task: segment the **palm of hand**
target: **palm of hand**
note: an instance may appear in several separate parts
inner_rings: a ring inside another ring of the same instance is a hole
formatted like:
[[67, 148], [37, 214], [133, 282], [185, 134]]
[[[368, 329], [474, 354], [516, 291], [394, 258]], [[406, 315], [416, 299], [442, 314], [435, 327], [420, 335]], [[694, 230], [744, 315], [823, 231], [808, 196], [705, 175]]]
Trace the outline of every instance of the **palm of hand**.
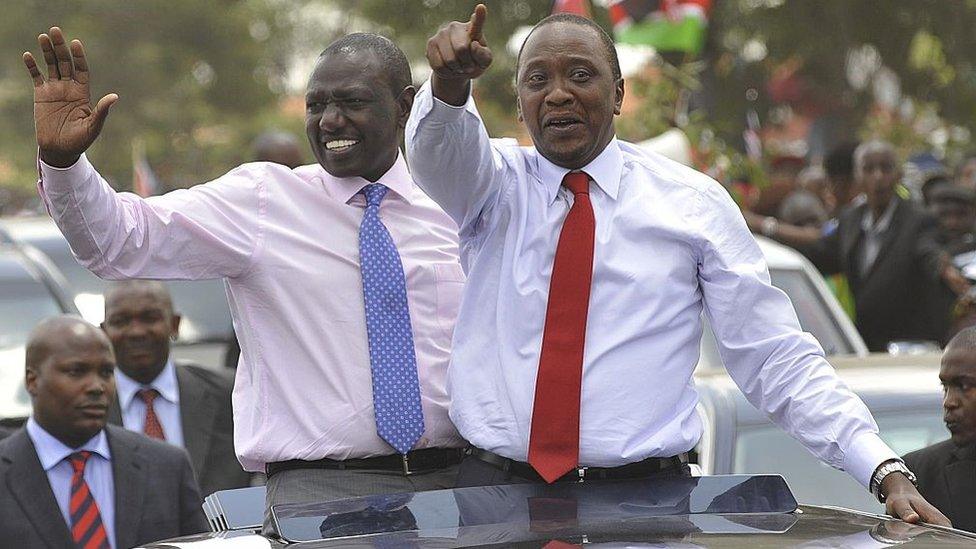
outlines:
[[94, 140], [92, 129], [92, 111], [88, 86], [73, 80], [47, 80], [43, 85], [35, 87], [34, 102], [34, 115], [38, 146], [43, 150], [61, 151], [67, 154], [82, 154]]

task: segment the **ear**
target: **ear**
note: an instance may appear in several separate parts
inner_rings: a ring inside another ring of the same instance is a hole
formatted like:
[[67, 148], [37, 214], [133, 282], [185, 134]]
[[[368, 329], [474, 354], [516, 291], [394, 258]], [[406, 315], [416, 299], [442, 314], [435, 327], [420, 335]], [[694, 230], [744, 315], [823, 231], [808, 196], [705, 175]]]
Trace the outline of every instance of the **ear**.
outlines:
[[26, 369], [25, 379], [25, 383], [27, 391], [32, 397], [36, 397], [37, 393], [37, 387], [38, 377], [36, 372], [34, 368], [30, 367]]
[[517, 95], [516, 97], [517, 115], [517, 119], [520, 123], [524, 122], [520, 98]]
[[179, 335], [179, 329], [182, 317], [178, 314], [173, 314], [171, 319], [170, 328], [171, 331], [170, 334], [171, 339], [175, 341]]
[[414, 86], [407, 86], [400, 93], [396, 100], [398, 109], [397, 117], [398, 127], [402, 129], [406, 126], [409, 117], [416, 93]]
[[618, 116], [621, 112], [622, 103], [624, 96], [624, 80], [625, 79], [621, 78], [617, 80], [615, 88], [614, 109], [614, 114]]

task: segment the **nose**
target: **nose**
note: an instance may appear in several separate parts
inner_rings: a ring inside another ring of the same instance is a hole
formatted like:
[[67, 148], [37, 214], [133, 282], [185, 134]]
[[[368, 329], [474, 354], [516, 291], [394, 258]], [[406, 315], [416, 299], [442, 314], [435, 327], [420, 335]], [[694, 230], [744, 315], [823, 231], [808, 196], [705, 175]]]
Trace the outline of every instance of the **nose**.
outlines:
[[340, 107], [334, 104], [327, 104], [324, 109], [319, 124], [320, 130], [327, 132], [333, 132], [341, 128], [345, 122], [345, 117]]
[[556, 79], [553, 85], [547, 94], [545, 98], [547, 105], [552, 106], [561, 106], [571, 102], [574, 98], [573, 94], [567, 89], [566, 82], [562, 79]]
[[952, 388], [948, 388], [945, 392], [943, 400], [943, 406], [946, 411], [951, 411], [956, 409], [960, 406], [957, 392]]

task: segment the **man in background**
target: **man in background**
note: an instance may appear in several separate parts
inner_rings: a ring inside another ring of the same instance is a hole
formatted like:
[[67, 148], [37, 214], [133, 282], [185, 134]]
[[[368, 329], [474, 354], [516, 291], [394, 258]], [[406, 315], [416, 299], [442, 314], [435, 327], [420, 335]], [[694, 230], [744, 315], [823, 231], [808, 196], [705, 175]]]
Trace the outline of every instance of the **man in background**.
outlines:
[[189, 454], [199, 484], [204, 495], [220, 490], [249, 486], [251, 476], [243, 471], [235, 456], [233, 444], [233, 422], [231, 398], [233, 381], [227, 374], [189, 363], [174, 363], [170, 355], [170, 342], [178, 336], [181, 317], [173, 309], [171, 296], [165, 285], [158, 281], [133, 280], [115, 283], [105, 295], [105, 319], [101, 326], [112, 342], [117, 362], [116, 376], [117, 398], [110, 401], [109, 422], [185, 448]]
[[939, 376], [945, 395], [943, 400], [944, 420], [951, 435], [950, 439], [908, 454], [904, 458], [905, 462], [917, 475], [919, 492], [931, 503], [940, 509], [952, 522], [954, 527], [976, 532], [976, 443], [976, 327], [969, 327], [957, 334], [948, 344], [943, 355]]

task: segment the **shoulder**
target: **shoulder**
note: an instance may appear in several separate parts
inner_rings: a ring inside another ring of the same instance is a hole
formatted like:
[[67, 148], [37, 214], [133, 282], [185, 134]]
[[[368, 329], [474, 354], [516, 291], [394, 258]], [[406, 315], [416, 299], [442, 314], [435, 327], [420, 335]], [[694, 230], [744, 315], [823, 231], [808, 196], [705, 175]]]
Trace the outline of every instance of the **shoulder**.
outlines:
[[946, 440], [907, 454], [903, 458], [910, 469], [918, 474], [923, 470], [935, 467], [940, 468], [946, 465], [951, 459], [956, 447], [951, 440]]
[[719, 191], [726, 196], [728, 195], [723, 186], [713, 178], [693, 168], [670, 159], [658, 153], [646, 149], [635, 144], [623, 141], [618, 141], [622, 155], [625, 170], [642, 172], [649, 176], [655, 183], [669, 187], [684, 188], [701, 195], [709, 195]]
[[[13, 458], [33, 447], [25, 428], [22, 427], [7, 433], [7, 435], [0, 439], [0, 458], [4, 457]], [[4, 461], [0, 459], [0, 466]]]
[[174, 363], [176, 369], [177, 377], [191, 380], [195, 383], [199, 383], [212, 390], [229, 393], [233, 388], [234, 379], [231, 372], [226, 372], [222, 370], [216, 370], [204, 367], [194, 363], [186, 361], [177, 360]]
[[183, 461], [188, 459], [184, 449], [146, 436], [141, 433], [130, 431], [122, 427], [108, 424], [105, 428], [113, 454], [112, 459], [116, 458], [115, 452], [118, 447], [127, 451], [137, 451], [149, 460], [160, 464], [181, 466]]

